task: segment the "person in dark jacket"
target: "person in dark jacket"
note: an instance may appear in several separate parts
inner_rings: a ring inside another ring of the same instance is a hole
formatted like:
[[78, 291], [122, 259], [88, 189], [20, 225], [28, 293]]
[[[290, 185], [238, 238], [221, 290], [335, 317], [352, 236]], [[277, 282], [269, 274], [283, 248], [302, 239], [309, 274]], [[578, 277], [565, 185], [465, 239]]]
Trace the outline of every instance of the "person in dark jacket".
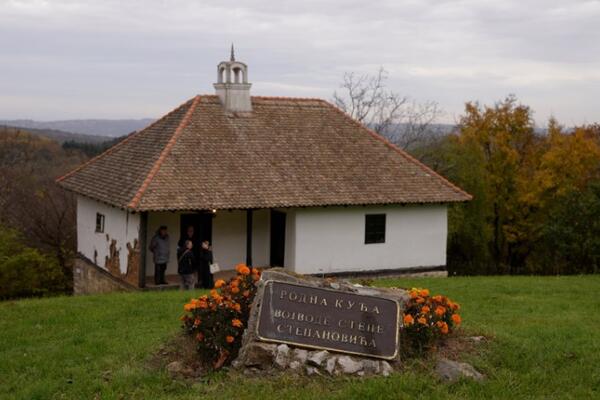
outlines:
[[198, 272], [197, 282], [200, 283], [201, 279], [200, 275], [198, 271], [199, 271], [198, 263], [200, 258], [200, 253], [201, 243], [198, 237], [195, 233], [195, 229], [193, 225], [189, 225], [186, 230], [183, 236], [179, 239], [178, 244], [178, 252], [185, 248], [185, 243], [187, 240], [191, 240], [193, 245], [192, 250], [196, 264], [194, 267], [194, 272]]
[[170, 247], [169, 236], [167, 231], [167, 227], [163, 225], [159, 229], [151, 239], [149, 249], [153, 254], [153, 259], [155, 266], [154, 281], [156, 285], [167, 284], [165, 277], [165, 273], [170, 255]]
[[210, 245], [209, 241], [203, 241], [201, 247], [199, 254], [198, 266], [199, 268], [199, 275], [201, 279], [203, 288], [212, 288], [214, 284], [213, 283], [213, 277], [210, 271], [210, 266], [213, 262], [213, 254]]
[[194, 274], [195, 270], [196, 262], [193, 251], [193, 244], [191, 240], [186, 240], [184, 248], [179, 250], [178, 259], [178, 272], [181, 278], [181, 284], [180, 286], [182, 290], [190, 290], [194, 288]]

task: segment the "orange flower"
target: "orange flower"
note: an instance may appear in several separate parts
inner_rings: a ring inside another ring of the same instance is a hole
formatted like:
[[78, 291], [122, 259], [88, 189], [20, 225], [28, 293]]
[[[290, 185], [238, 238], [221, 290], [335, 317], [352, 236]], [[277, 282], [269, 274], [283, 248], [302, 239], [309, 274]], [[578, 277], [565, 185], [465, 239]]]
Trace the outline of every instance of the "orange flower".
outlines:
[[239, 279], [234, 279], [230, 282], [230, 286], [233, 287], [238, 287], [240, 282], [239, 283]]
[[417, 320], [420, 324], [427, 325], [427, 319], [424, 317], [421, 317]]
[[250, 270], [247, 266], [244, 265], [243, 268], [242, 266], [238, 272], [243, 275], [249, 275], [251, 271]]
[[241, 312], [241, 305], [238, 303], [234, 303], [232, 307], [235, 311], [240, 312]]
[[220, 297], [219, 293], [214, 289], [211, 289], [210, 292], [210, 296], [214, 299], [218, 298], [219, 297]]
[[404, 325], [407, 326], [411, 326], [413, 323], [414, 325], [414, 320], [413, 316], [409, 314], [405, 314], [403, 318]]
[[200, 325], [201, 321], [199, 318], [196, 318], [194, 322], [194, 326], [196, 326]]
[[430, 293], [428, 289], [422, 289], [419, 291], [419, 295], [423, 297], [425, 297], [429, 296]]
[[215, 282], [214, 287], [216, 288], [220, 288], [225, 285], [225, 281], [223, 279], [219, 279]]
[[238, 273], [241, 273], [241, 270], [244, 268], [248, 268], [245, 264], [241, 263], [239, 264], [237, 264], [235, 268]]
[[426, 300], [421, 297], [417, 297], [415, 301], [416, 301], [417, 304], [420, 304], [426, 302], [424, 301]]
[[233, 336], [228, 335], [226, 338], [226, 342], [229, 343], [233, 343], [235, 339]]
[[249, 298], [250, 292], [249, 290], [245, 290], [242, 294], [243, 296], [247, 298], [248, 296]]
[[189, 312], [195, 309], [196, 308], [194, 304], [190, 303], [188, 303], [184, 305], [184, 311]]
[[252, 276], [252, 277], [254, 281], [258, 281], [260, 278], [260, 276], [256, 274]]
[[256, 268], [252, 268], [251, 272], [252, 272], [253, 275], [259, 275], [260, 273], [260, 271]]
[[430, 307], [426, 305], [422, 307], [421, 312], [424, 313], [429, 313], [430, 311]]
[[447, 334], [449, 332], [449, 328], [446, 322], [442, 322], [440, 329], [441, 333], [443, 334]]
[[443, 296], [439, 295], [435, 295], [437, 296], [433, 296], [432, 298], [435, 302], [442, 303], [444, 299]]
[[441, 306], [437, 306], [435, 310], [435, 314], [439, 316], [443, 316], [445, 314], [446, 310], [445, 308]]
[[200, 301], [197, 305], [198, 308], [205, 309], [208, 307], [207, 301], [201, 300], [203, 301]]
[[199, 341], [203, 341], [204, 339], [204, 335], [202, 333], [198, 333], [196, 336], [196, 340]]
[[239, 293], [240, 290], [239, 287], [235, 286], [236, 287], [232, 287], [231, 290], [232, 293], [235, 294]]
[[232, 322], [232, 326], [239, 328], [243, 327], [243, 324], [241, 320], [237, 319], [233, 319]]
[[453, 314], [451, 318], [455, 325], [460, 325], [460, 324], [462, 320], [459, 314]]
[[410, 290], [409, 295], [411, 299], [416, 299], [414, 298], [418, 297], [418, 290], [416, 289], [411, 289], [411, 292]]

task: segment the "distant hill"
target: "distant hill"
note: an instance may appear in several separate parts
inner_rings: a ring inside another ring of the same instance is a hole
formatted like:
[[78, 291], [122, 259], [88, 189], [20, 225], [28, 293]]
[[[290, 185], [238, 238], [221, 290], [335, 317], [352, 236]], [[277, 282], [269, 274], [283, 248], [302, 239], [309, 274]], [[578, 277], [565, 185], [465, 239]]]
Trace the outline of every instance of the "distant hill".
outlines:
[[[106, 142], [114, 139], [113, 137], [66, 132], [61, 130], [45, 129], [28, 128], [20, 126], [13, 126], [6, 124], [0, 123], [0, 128], [7, 128], [17, 130], [21, 129], [33, 134], [46, 137], [62, 144], [66, 142], [73, 142], [89, 144], [97, 144]], [[8, 131], [0, 129], [0, 133]]]
[[29, 129], [55, 130], [60, 131], [88, 135], [107, 136], [112, 138], [122, 136], [141, 129], [147, 126], [155, 120], [146, 118], [144, 119], [120, 119], [116, 120], [108, 119], [89, 119], [73, 120], [51, 121], [19, 120], [0, 120], [0, 125], [19, 127]]

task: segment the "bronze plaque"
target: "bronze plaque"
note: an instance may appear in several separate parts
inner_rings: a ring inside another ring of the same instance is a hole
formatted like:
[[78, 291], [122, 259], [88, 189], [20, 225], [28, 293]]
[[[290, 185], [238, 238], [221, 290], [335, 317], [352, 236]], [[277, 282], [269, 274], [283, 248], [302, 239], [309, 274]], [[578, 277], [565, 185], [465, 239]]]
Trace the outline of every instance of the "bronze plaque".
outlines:
[[279, 342], [301, 346], [388, 359], [396, 357], [398, 347], [399, 305], [395, 300], [326, 289], [270, 280], [265, 283], [263, 298], [258, 317], [257, 334], [262, 341]]

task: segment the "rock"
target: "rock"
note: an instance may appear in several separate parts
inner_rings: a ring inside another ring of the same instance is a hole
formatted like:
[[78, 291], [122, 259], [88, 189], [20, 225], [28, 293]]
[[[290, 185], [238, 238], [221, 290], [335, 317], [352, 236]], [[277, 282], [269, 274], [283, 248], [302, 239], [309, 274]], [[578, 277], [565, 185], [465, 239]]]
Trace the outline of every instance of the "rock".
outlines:
[[306, 368], [306, 372], [308, 376], [318, 375], [322, 375], [321, 374], [318, 369], [318, 368], [310, 366], [307, 366]]
[[326, 360], [325, 366], [325, 370], [331, 375], [335, 374], [334, 373], [337, 360], [337, 358], [336, 356], [332, 356]]
[[292, 354], [292, 358], [302, 364], [305, 364], [307, 360], [308, 356], [308, 351], [304, 349], [301, 349], [295, 348]]
[[468, 337], [468, 340], [473, 341], [471, 342], [479, 343], [487, 340], [485, 336], [471, 336], [473, 337]]
[[288, 364], [290, 356], [290, 347], [285, 344], [281, 344], [277, 346], [276, 351], [275, 360], [274, 358], [274, 363], [277, 368], [284, 369], [288, 366]]
[[183, 363], [179, 361], [173, 361], [166, 366], [166, 368], [169, 373], [169, 374], [174, 375], [178, 374], [182, 372], [184, 368]]
[[436, 374], [443, 380], [449, 382], [454, 382], [462, 378], [470, 378], [479, 381], [484, 379], [483, 375], [477, 371], [474, 367], [467, 363], [457, 362], [444, 358], [440, 358], [437, 362], [435, 370]]
[[289, 363], [288, 368], [292, 370], [297, 370], [304, 364], [300, 363], [298, 360], [294, 360]]
[[361, 370], [363, 366], [361, 363], [348, 356], [341, 356], [337, 359], [337, 363], [340, 368], [341, 372], [345, 374], [353, 374]]
[[264, 367], [272, 365], [276, 346], [275, 344], [264, 343], [260, 342], [252, 342], [246, 349], [246, 354], [244, 364], [246, 367], [250, 367], [254, 366], [259, 367]]
[[385, 377], [389, 376], [393, 371], [393, 369], [391, 365], [386, 361], [382, 361], [381, 364], [381, 374]]
[[307, 363], [314, 366], [319, 367], [323, 366], [322, 365], [329, 355], [329, 352], [325, 350], [321, 350], [323, 351], [317, 351], [309, 353], [307, 360]]
[[362, 361], [363, 367], [363, 371], [368, 374], [379, 374], [381, 370], [381, 366], [379, 361], [377, 360], [366, 359]]

